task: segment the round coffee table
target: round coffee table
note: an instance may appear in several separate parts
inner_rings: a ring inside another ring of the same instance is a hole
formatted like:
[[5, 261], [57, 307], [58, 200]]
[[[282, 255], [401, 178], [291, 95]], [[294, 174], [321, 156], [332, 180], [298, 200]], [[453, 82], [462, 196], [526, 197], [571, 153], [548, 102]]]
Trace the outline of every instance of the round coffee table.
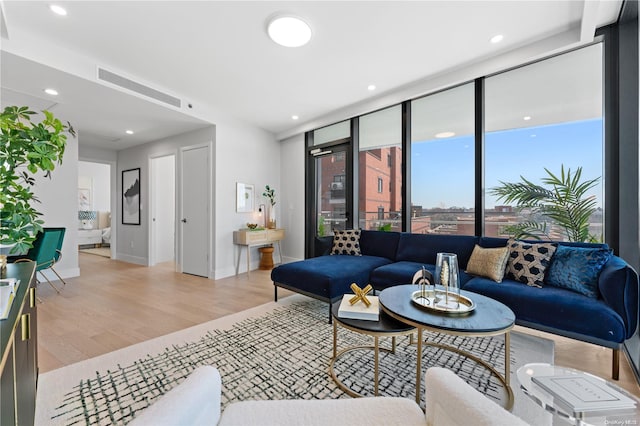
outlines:
[[[615, 384], [604, 379], [575, 369], [543, 363], [529, 363], [517, 369], [517, 377], [523, 392], [539, 405], [559, 418], [576, 425], [635, 425], [640, 417], [640, 399]], [[586, 411], [574, 410], [562, 400], [563, 396], [566, 399], [572, 395], [581, 395], [586, 396], [588, 400], [595, 400], [594, 395], [597, 390], [599, 395], [597, 399], [603, 399], [609, 402], [624, 404], [628, 402], [635, 403], [633, 407], [598, 409], [593, 408]], [[574, 377], [590, 381], [598, 385], [595, 391], [586, 389], [570, 390], [566, 384], [551, 388], [559, 395], [557, 397], [540, 385], [534, 382], [532, 378], [546, 378], [547, 382], [559, 379], [561, 384]]]
[[411, 294], [419, 289], [419, 286], [409, 284], [395, 286], [385, 289], [380, 293], [379, 298], [381, 309], [392, 317], [417, 329], [416, 403], [420, 401], [422, 348], [423, 341], [422, 334], [423, 330], [468, 337], [482, 337], [504, 335], [505, 341], [505, 370], [503, 375], [494, 367], [486, 361], [472, 354], [454, 347], [432, 342], [426, 344], [457, 353], [471, 359], [487, 368], [505, 387], [508, 398], [505, 408], [511, 409], [513, 405], [513, 392], [510, 385], [510, 331], [515, 325], [515, 314], [505, 305], [495, 300], [482, 295], [462, 290], [461, 295], [473, 300], [476, 306], [474, 310], [465, 315], [452, 315], [445, 313], [427, 310], [416, 305], [411, 299]]
[[[334, 365], [339, 358], [345, 354], [352, 351], [364, 349], [374, 349], [374, 394], [378, 396], [379, 370], [379, 351], [381, 350], [386, 352], [395, 353], [395, 337], [397, 336], [410, 334], [415, 331], [414, 327], [393, 318], [381, 311], [378, 321], [341, 318], [338, 315], [340, 304], [338, 303], [332, 305], [333, 327], [333, 356], [330, 362], [329, 369], [331, 376], [340, 389], [353, 397], [360, 397], [364, 396], [347, 387], [337, 376], [334, 369]], [[374, 345], [351, 346], [337, 352], [337, 330], [338, 324], [343, 327], [354, 332], [374, 337]], [[379, 348], [379, 337], [392, 337], [392, 349]]]

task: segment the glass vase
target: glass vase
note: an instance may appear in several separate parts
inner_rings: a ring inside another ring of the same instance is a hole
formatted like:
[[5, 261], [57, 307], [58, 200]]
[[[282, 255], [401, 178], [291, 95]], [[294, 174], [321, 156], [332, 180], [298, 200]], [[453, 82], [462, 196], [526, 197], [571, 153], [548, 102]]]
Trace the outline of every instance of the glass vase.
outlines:
[[436, 258], [435, 279], [436, 284], [442, 287], [440, 290], [444, 292], [438, 303], [438, 306], [448, 309], [458, 309], [460, 292], [458, 262], [457, 255], [452, 253], [438, 253]]

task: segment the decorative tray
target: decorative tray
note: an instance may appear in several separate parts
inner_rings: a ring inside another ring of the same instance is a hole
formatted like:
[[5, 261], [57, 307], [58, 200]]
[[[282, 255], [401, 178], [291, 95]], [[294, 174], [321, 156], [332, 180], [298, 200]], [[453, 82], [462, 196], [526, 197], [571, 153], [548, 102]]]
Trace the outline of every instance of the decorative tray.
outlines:
[[449, 293], [448, 297], [445, 297], [445, 291], [441, 290], [436, 290], [435, 292], [432, 290], [419, 290], [411, 293], [411, 299], [414, 304], [421, 308], [432, 311], [444, 313], [452, 315], [464, 315], [473, 311], [476, 306], [474, 302], [466, 296]]

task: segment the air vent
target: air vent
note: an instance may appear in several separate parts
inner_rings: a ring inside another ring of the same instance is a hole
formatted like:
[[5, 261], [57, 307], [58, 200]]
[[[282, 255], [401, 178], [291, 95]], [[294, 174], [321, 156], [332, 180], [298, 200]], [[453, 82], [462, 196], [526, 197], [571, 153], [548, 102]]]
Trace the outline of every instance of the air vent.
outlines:
[[98, 79], [145, 96], [170, 105], [179, 108], [181, 107], [181, 100], [175, 97], [157, 90], [134, 81], [109, 71], [102, 68], [98, 68]]

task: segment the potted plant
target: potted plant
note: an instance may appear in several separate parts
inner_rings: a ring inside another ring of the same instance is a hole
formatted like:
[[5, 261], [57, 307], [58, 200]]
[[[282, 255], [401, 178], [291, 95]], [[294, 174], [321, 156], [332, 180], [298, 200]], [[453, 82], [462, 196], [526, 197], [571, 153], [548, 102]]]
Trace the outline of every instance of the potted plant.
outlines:
[[595, 242], [599, 239], [589, 233], [589, 219], [596, 209], [595, 197], [585, 197], [586, 192], [597, 184], [599, 178], [581, 181], [582, 168], [578, 167], [573, 175], [570, 168], [565, 172], [563, 164], [559, 177], [545, 168], [548, 177], [542, 179], [543, 186], [536, 184], [521, 176], [521, 182], [510, 183], [501, 182], [500, 186], [491, 188], [491, 194], [508, 203], [515, 202], [518, 209], [529, 209], [532, 220], [506, 227], [506, 231], [517, 238], [530, 238], [539, 239], [543, 236], [549, 238], [549, 231], [545, 218], [550, 219], [556, 224], [563, 229], [568, 241], [581, 242]]
[[8, 106], [0, 115], [0, 203], [2, 207], [0, 213], [0, 246], [4, 247], [11, 246], [10, 253], [19, 253], [27, 251], [32, 245], [44, 222], [38, 218], [42, 214], [35, 209], [34, 204], [39, 201], [32, 191], [38, 171], [44, 172], [44, 176], [49, 178], [56, 165], [61, 164], [66, 144], [67, 132], [75, 137], [75, 132], [70, 123], [64, 124], [49, 111], [43, 111], [44, 119], [37, 123], [31, 119], [37, 113], [26, 107]]
[[275, 209], [274, 207], [276, 203], [275, 198], [275, 190], [268, 185], [266, 185], [265, 190], [262, 195], [269, 200], [269, 205], [267, 208], [266, 216], [266, 220], [267, 228], [271, 229], [275, 229], [276, 227]]

